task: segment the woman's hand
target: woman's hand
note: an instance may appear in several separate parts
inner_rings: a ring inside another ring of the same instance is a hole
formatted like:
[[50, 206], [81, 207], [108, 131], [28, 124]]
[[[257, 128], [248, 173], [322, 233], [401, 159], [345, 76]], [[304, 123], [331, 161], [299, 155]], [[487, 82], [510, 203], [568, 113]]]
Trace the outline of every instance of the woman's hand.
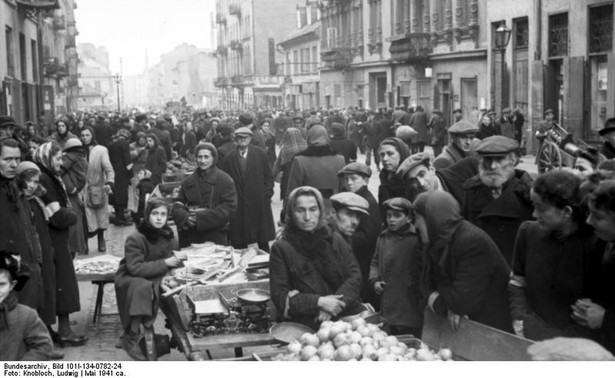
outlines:
[[461, 317], [461, 316], [453, 312], [449, 309], [448, 312], [448, 318], [450, 326], [453, 331], [457, 331], [459, 328], [459, 324]]
[[378, 281], [374, 283], [374, 289], [375, 293], [379, 295], [383, 293], [384, 292], [386, 283], [383, 281]]
[[580, 325], [592, 329], [601, 329], [606, 311], [604, 307], [592, 302], [591, 299], [580, 299], [572, 307], [572, 318]]
[[180, 266], [182, 264], [180, 260], [175, 256], [171, 256], [164, 260], [165, 264], [170, 268], [176, 268]]
[[318, 302], [318, 308], [334, 316], [336, 316], [343, 311], [346, 305], [341, 299], [343, 298], [343, 295], [330, 295], [324, 296], [319, 297]]
[[324, 322], [325, 321], [330, 320], [332, 319], [332, 315], [325, 311], [321, 310], [319, 310], [319, 314], [317, 317], [317, 322], [320, 323]]

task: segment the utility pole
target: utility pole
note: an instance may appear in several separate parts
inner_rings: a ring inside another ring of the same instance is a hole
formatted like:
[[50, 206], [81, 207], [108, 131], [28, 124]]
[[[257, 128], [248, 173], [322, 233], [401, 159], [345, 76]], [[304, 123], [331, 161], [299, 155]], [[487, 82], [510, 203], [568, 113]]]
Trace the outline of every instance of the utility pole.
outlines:
[[112, 77], [116, 85], [117, 89], [117, 108], [119, 114], [121, 112], [121, 108], [120, 89], [121, 77], [119, 73]]

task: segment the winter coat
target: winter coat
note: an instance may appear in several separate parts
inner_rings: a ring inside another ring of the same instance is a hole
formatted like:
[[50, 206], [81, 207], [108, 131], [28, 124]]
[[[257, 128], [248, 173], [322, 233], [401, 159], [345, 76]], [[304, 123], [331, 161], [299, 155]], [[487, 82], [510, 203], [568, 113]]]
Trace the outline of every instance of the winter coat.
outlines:
[[49, 231], [54, 251], [56, 275], [56, 314], [60, 315], [73, 313], [80, 310], [79, 289], [69, 245], [69, 227], [76, 224], [77, 216], [76, 211], [69, 207], [69, 199], [61, 183], [56, 178], [56, 176], [51, 173], [43, 166], [39, 164], [41, 172], [40, 183], [48, 191], [43, 197], [44, 203], [58, 202], [60, 207], [48, 220], [49, 226]]
[[78, 137], [69, 131], [65, 132], [67, 133], [63, 135], [58, 134], [56, 130], [48, 139], [51, 141], [54, 141], [58, 143], [63, 150], [65, 144], [67, 140], [73, 138], [78, 139]]
[[418, 328], [422, 328], [423, 309], [419, 303], [420, 292], [419, 287], [421, 272], [421, 247], [418, 236], [408, 227], [406, 231], [394, 232], [388, 229], [382, 232], [377, 240], [375, 251], [370, 265], [369, 286], [373, 292], [375, 283], [383, 280], [386, 284], [384, 291], [380, 296], [380, 313], [388, 325]]
[[[45, 216], [43, 201], [37, 198], [30, 198], [29, 202], [40, 243], [42, 255], [41, 268], [42, 286], [39, 290], [42, 297], [41, 305], [38, 313], [42, 321], [47, 325], [51, 325], [55, 323], [56, 319], [56, 277], [55, 254], [50, 234], [49, 226]], [[83, 238], [83, 230], [81, 234]]]
[[0, 316], [0, 320], [6, 320], [7, 324], [0, 326], [0, 361], [48, 361], [50, 354], [53, 350], [53, 344], [48, 331], [46, 327], [38, 316], [35, 310], [25, 305], [18, 303], [13, 293], [10, 293], [8, 297], [0, 304], [0, 311], [3, 311], [1, 307], [8, 307], [3, 315]]
[[606, 141], [605, 141], [602, 146], [600, 150], [600, 153], [605, 156], [606, 159], [615, 159], [615, 146], [613, 146], [610, 142]]
[[515, 126], [512, 122], [512, 118], [507, 118], [501, 117], [497, 122], [497, 127], [499, 127], [501, 133], [500, 135], [516, 140], [518, 139], [517, 136], [517, 130]]
[[159, 185], [162, 181], [162, 177], [166, 171], [167, 167], [166, 163], [168, 155], [166, 154], [165, 149], [157, 145], [152, 148], [147, 148], [147, 156], [145, 165], [145, 169], [149, 170], [152, 174], [151, 178], [154, 185]]
[[361, 270], [362, 277], [364, 284], [361, 293], [361, 298], [370, 303], [377, 309], [379, 306], [379, 300], [368, 284], [370, 270], [370, 266], [376, 246], [376, 242], [381, 231], [382, 222], [379, 204], [366, 185], [354, 193], [366, 199], [370, 207], [368, 208], [369, 215], [361, 214], [359, 223], [351, 239], [352, 250]]
[[14, 180], [10, 180], [0, 177], [0, 251], [5, 251], [20, 256], [22, 264], [27, 265], [31, 273], [31, 279], [25, 285], [19, 297], [20, 303], [24, 304], [36, 309], [40, 308], [40, 296], [42, 255], [38, 236], [29, 204], [25, 197], [16, 187]]
[[104, 122], [97, 122], [94, 128], [94, 138], [99, 145], [106, 147], [110, 144], [112, 136], [113, 136], [114, 132], [113, 128], [108, 123]]
[[465, 194], [464, 184], [469, 179], [478, 174], [478, 166], [479, 162], [477, 158], [473, 157], [466, 157], [445, 168], [437, 170], [436, 174], [444, 188], [448, 192], [461, 204], [463, 203]]
[[158, 127], [154, 127], [147, 132], [156, 135], [160, 144], [159, 144], [163, 149], [165, 153], [165, 159], [166, 157], [165, 164], [167, 160], [171, 160], [172, 152], [171, 148], [172, 144], [170, 135], [169, 131], [168, 131], [163, 128]]
[[[177, 200], [173, 207], [172, 214], [174, 221], [178, 225], [179, 243], [180, 248], [186, 247], [193, 243], [203, 243], [209, 241], [222, 245], [227, 245], [229, 223], [237, 210], [237, 195], [234, 182], [229, 175], [213, 165], [205, 173], [198, 169], [191, 175], [182, 181]], [[196, 226], [188, 229], [181, 229], [190, 215], [190, 209], [194, 209], [196, 213]]]
[[434, 160], [432, 164], [436, 170], [440, 170], [448, 167], [454, 164], [462, 159], [466, 156], [465, 152], [459, 148], [456, 144], [450, 144], [445, 147], [441, 154], [437, 156]]
[[129, 145], [130, 147], [130, 152], [131, 160], [133, 164], [132, 171], [135, 177], [141, 170], [145, 169], [146, 164], [148, 155], [146, 147], [139, 147], [137, 143], [134, 142]]
[[126, 207], [128, 202], [128, 186], [130, 185], [131, 171], [125, 167], [131, 164], [130, 151], [130, 147], [128, 142], [122, 138], [116, 138], [110, 145], [108, 149], [110, 162], [113, 168], [115, 174], [113, 192], [114, 202], [114, 206], [122, 207]]
[[84, 204], [80, 197], [80, 195], [86, 184], [86, 175], [88, 167], [88, 163], [84, 155], [82, 147], [68, 149], [63, 155], [62, 160], [61, 177], [67, 191], [71, 205], [77, 214], [77, 223], [69, 228], [69, 245], [72, 254], [86, 252], [87, 246], [84, 231], [84, 222], [86, 221]]
[[416, 111], [411, 115], [410, 120], [409, 126], [411, 126], [418, 134], [416, 137], [416, 143], [422, 143], [426, 144], [430, 143], [430, 135], [428, 129], [427, 130], [428, 120], [426, 114], [422, 111]]
[[448, 142], [448, 134], [445, 120], [438, 116], [433, 117], [429, 123], [429, 127], [431, 132], [431, 145], [440, 147], [445, 146]]
[[448, 244], [448, 252], [444, 254], [440, 260], [431, 264], [438, 264], [435, 267], [434, 288], [439, 293], [432, 306], [434, 310], [442, 315], [446, 315], [446, 308], [459, 315], [467, 315], [469, 319], [508, 332], [512, 332], [512, 322], [508, 306], [507, 286], [510, 274], [510, 269], [502, 257], [498, 247], [486, 233], [466, 220], [462, 220], [460, 225], [454, 233], [451, 240]]
[[337, 152], [338, 154], [343, 156], [346, 164], [357, 160], [357, 147], [354, 142], [344, 137], [332, 137], [330, 144], [331, 148]]
[[217, 163], [218, 168], [222, 168], [222, 162], [224, 161], [225, 157], [229, 155], [236, 150], [236, 144], [235, 142], [232, 138], [228, 137], [230, 138], [225, 138], [221, 140], [221, 144], [217, 147], [218, 154], [218, 158]]
[[576, 323], [571, 317], [572, 311], [570, 306], [582, 298], [584, 281], [583, 270], [585, 257], [596, 248], [597, 241], [591, 230], [581, 229], [563, 239], [559, 239], [535, 221], [528, 221], [520, 225], [516, 240], [512, 265], [513, 273], [509, 286], [510, 309], [513, 320], [524, 320], [524, 337], [538, 341], [558, 337], [589, 337], [589, 331]]
[[184, 134], [183, 146], [182, 144], [180, 156], [190, 159], [194, 159], [194, 151], [197, 144], [197, 137], [195, 131], [189, 131]]
[[84, 193], [84, 199], [86, 214], [86, 218], [89, 232], [94, 232], [99, 229], [107, 229], [109, 224], [108, 196], [105, 192], [103, 195], [103, 206], [95, 209], [88, 206], [88, 187], [103, 187], [107, 183], [113, 184], [115, 180], [115, 173], [111, 164], [107, 148], [100, 145], [96, 145], [91, 147], [89, 155], [88, 168], [86, 176], [86, 187]]
[[464, 199], [461, 204], [463, 217], [485, 231], [493, 240], [499, 248], [508, 264], [512, 266], [512, 258], [515, 239], [520, 225], [525, 221], [532, 220], [533, 206], [529, 197], [531, 186], [531, 178], [523, 171], [516, 171], [516, 175], [504, 184], [501, 195], [496, 199], [494, 199], [489, 188], [483, 184], [480, 178], [476, 176], [466, 181], [463, 186], [465, 190]]
[[377, 122], [375, 119], [367, 120], [364, 125], [364, 129], [367, 140], [366, 140], [368, 148], [377, 149], [381, 140], [379, 139], [380, 135], [379, 136], [377, 125], [376, 127]]
[[[612, 252], [608, 252], [609, 245], [601, 240], [597, 246], [585, 259], [584, 276], [584, 293], [583, 298], [588, 298], [605, 308], [605, 312], [602, 324], [595, 339], [612, 353], [615, 353], [615, 295], [613, 295], [613, 287], [615, 287], [615, 259]], [[615, 248], [611, 243], [610, 248]]]
[[315, 148], [311, 147], [295, 156], [292, 162], [286, 196], [296, 188], [302, 186], [311, 186], [319, 190], [324, 198], [328, 198], [334, 194], [338, 193], [343, 186], [341, 179], [337, 176], [337, 172], [345, 166], [344, 156], [338, 155], [327, 146], [324, 148]]
[[479, 126], [479, 130], [476, 135], [476, 138], [481, 139], [481, 140], [492, 136], [498, 135], [502, 135], [502, 132], [499, 125], [493, 123], [493, 122], [489, 125], [485, 125], [481, 122]]
[[[270, 286], [272, 299], [277, 311], [277, 321], [284, 321], [297, 322], [318, 330], [315, 319], [320, 312], [317, 303], [319, 297], [330, 295], [343, 295], [342, 301], [346, 303], [346, 309], [338, 316], [342, 317], [363, 311], [359, 295], [362, 282], [360, 269], [349, 246], [338, 233], [332, 233], [329, 243], [332, 265], [330, 269], [338, 271], [343, 278], [343, 282], [337, 287], [331, 287], [324, 278], [316, 263], [298, 251], [288, 238], [284, 237], [274, 242], [271, 249], [270, 264]], [[297, 290], [299, 293], [289, 298], [289, 292]]]
[[172, 251], [178, 247], [175, 238], [167, 238], [160, 236], [154, 236], [155, 232], [152, 227], [145, 227], [145, 223], [141, 223], [138, 229], [127, 237], [124, 247], [125, 256], [120, 263], [114, 279], [117, 303], [121, 321], [124, 329], [130, 327], [130, 318], [134, 316], [140, 316], [148, 318], [157, 317], [160, 292], [160, 283], [169, 270], [164, 260], [172, 255]]
[[[271, 199], [274, 193], [274, 181], [266, 150], [255, 146], [249, 146], [246, 159], [242, 158], [237, 149], [227, 156], [222, 164], [222, 169], [233, 179], [237, 195], [237, 210], [230, 224], [230, 240], [232, 245], [237, 248], [244, 248], [249, 244], [256, 242], [266, 242], [275, 239], [275, 229], [271, 206]], [[244, 159], [245, 166], [241, 166]]]

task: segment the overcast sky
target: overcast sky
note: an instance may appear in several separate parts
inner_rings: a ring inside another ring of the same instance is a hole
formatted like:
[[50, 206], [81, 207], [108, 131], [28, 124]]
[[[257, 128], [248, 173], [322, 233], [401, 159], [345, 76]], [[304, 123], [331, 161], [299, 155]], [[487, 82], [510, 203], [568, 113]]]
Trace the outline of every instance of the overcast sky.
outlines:
[[210, 13], [215, 12], [215, 0], [77, 0], [77, 7], [75, 14], [78, 32], [77, 43], [93, 43], [98, 46], [105, 46], [109, 54], [111, 72], [118, 72], [120, 68], [120, 58], [122, 58], [123, 74], [137, 74], [142, 72], [145, 62], [145, 52], [148, 52], [150, 66], [158, 63], [161, 54], [169, 52], [175, 47], [185, 42], [201, 48], [212, 48], [210, 40], [211, 30]]

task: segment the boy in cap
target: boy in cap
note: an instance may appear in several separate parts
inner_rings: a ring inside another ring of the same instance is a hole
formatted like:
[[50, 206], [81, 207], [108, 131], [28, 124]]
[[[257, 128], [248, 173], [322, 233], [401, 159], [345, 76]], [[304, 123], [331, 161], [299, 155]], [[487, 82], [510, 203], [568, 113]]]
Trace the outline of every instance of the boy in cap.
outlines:
[[361, 270], [363, 281], [363, 287], [361, 293], [361, 298], [365, 301], [369, 302], [375, 309], [379, 309], [379, 299], [368, 285], [368, 281], [370, 265], [375, 248], [377, 239], [382, 229], [380, 206], [368, 188], [369, 179], [372, 173], [371, 169], [365, 164], [359, 162], [355, 162], [347, 165], [338, 172], [338, 177], [342, 177], [345, 189], [358, 195], [365, 199], [369, 206], [368, 211], [368, 215], [364, 214], [360, 215], [359, 223], [351, 239], [353, 252], [359, 264]]
[[391, 335], [410, 334], [421, 338], [422, 324], [422, 312], [419, 303], [419, 290], [417, 286], [420, 278], [420, 258], [421, 242], [411, 226], [413, 207], [409, 200], [399, 197], [395, 197], [384, 202], [383, 207], [386, 212], [387, 229], [381, 233], [378, 238], [374, 255], [371, 262], [369, 281], [369, 285], [380, 298], [380, 312], [384, 319]]
[[448, 131], [450, 135], [451, 142], [440, 155], [436, 155], [433, 165], [436, 170], [441, 170], [450, 166], [468, 156], [472, 145], [472, 141], [475, 137], [479, 129], [478, 126], [467, 121], [461, 120], [451, 126]]

